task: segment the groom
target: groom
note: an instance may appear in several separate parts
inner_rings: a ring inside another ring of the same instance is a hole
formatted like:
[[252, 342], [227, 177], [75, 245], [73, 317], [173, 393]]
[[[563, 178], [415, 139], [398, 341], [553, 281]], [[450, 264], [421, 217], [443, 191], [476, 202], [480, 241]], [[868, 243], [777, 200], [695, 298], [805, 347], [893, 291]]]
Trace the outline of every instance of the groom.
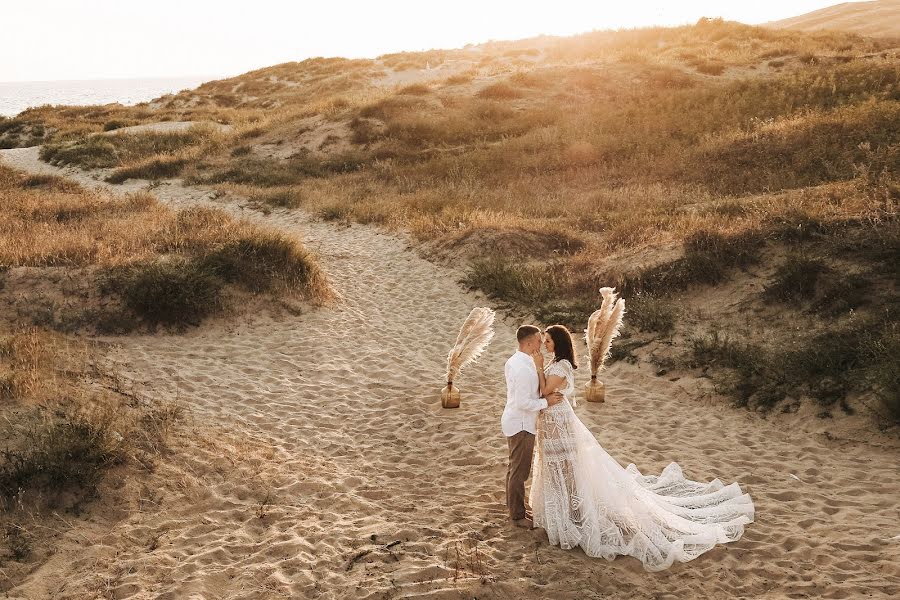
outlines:
[[532, 529], [533, 523], [525, 508], [525, 481], [530, 476], [538, 415], [540, 411], [561, 401], [562, 395], [555, 392], [544, 398], [540, 397], [538, 376], [533, 355], [540, 351], [542, 338], [540, 329], [531, 325], [522, 325], [517, 331], [518, 351], [509, 358], [505, 365], [507, 392], [507, 402], [501, 418], [502, 431], [507, 438], [509, 450], [509, 463], [506, 480], [506, 491], [507, 505], [511, 519], [516, 526]]

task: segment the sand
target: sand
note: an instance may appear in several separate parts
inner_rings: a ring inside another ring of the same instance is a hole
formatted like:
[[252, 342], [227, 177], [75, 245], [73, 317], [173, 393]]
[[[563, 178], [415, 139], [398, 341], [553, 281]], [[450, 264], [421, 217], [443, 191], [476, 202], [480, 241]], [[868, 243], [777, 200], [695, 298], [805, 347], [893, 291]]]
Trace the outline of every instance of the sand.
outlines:
[[[231, 323], [214, 323], [181, 335], [145, 335], [106, 339], [117, 346], [113, 358], [123, 371], [159, 397], [179, 397], [190, 411], [172, 450], [150, 478], [121, 484], [129, 505], [115, 513], [89, 514], [59, 539], [59, 551], [8, 595], [12, 598], [567, 598], [888, 598], [900, 595], [900, 488], [897, 445], [875, 433], [865, 442], [847, 440], [728, 407], [720, 400], [697, 400], [690, 381], [654, 377], [648, 368], [616, 363], [605, 374], [609, 400], [603, 406], [579, 402], [576, 411], [612, 455], [651, 474], [675, 459], [692, 479], [738, 481], [756, 503], [756, 519], [742, 539], [661, 573], [646, 573], [637, 561], [623, 556], [612, 562], [549, 546], [544, 534], [509, 527], [505, 519], [503, 483], [507, 446], [498, 426], [505, 398], [501, 367], [514, 348], [515, 321], [498, 316], [496, 336], [487, 354], [460, 377], [462, 408], [443, 411], [438, 398], [447, 350], [470, 307], [490, 303], [458, 285], [459, 273], [424, 260], [402, 239], [366, 226], [318, 223], [303, 212], [276, 210], [265, 216], [231, 200], [217, 205], [300, 235], [319, 256], [342, 301], [331, 307], [304, 310], [298, 315], [249, 315]], [[39, 163], [36, 148], [0, 152], [1, 161], [24, 170], [63, 173], [89, 184], [105, 186], [88, 175]], [[166, 183], [153, 189], [160, 198], [176, 205], [210, 201], [210, 191]], [[137, 189], [147, 182], [129, 182], [115, 190]]]

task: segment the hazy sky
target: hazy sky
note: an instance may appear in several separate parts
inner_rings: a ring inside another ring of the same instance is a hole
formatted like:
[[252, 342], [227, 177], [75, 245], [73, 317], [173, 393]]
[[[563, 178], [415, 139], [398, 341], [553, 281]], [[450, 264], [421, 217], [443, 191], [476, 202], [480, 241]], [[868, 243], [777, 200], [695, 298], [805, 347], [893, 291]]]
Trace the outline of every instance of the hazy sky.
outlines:
[[582, 1], [558, 0], [442, 0], [437, 2], [426, 0], [296, 0], [292, 1], [254, 0], [3, 0], [0, 4], [0, 81], [16, 81], [196, 75], [227, 76], [274, 64], [317, 56], [372, 57], [389, 52], [457, 47], [489, 40], [517, 39], [542, 34], [566, 35], [599, 29], [692, 23], [702, 16], [718, 16], [747, 23], [758, 23], [792, 16], [834, 4], [841, 0], [662, 0]]

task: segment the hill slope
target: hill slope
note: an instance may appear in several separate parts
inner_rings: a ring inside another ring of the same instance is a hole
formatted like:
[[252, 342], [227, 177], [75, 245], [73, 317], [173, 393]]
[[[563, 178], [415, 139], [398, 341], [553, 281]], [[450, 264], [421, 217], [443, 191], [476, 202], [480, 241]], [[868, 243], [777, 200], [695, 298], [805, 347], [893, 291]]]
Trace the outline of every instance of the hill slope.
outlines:
[[900, 36], [900, 0], [877, 0], [866, 2], [847, 2], [783, 20], [766, 23], [766, 27], [807, 31], [830, 30], [850, 32], [870, 36]]
[[[320, 58], [269, 67], [134, 107], [41, 107], [0, 123], [0, 145], [42, 145], [41, 158], [54, 164], [106, 169], [107, 182], [181, 178], [190, 184], [212, 186], [220, 198], [245, 198], [266, 210], [299, 209], [326, 219], [376, 224], [410, 232], [432, 256], [470, 266], [467, 284], [533, 314], [541, 321], [582, 328], [602, 285], [615, 285], [630, 298], [627, 339], [616, 346], [617, 359], [651, 359], [660, 375], [690, 368], [714, 376], [717, 390], [748, 406], [795, 410], [801, 397], [820, 402], [824, 419], [835, 407], [850, 412], [880, 394], [894, 415], [900, 415], [900, 375], [891, 356], [900, 351], [897, 202], [900, 197], [900, 62], [895, 41], [833, 31], [806, 33], [704, 19], [692, 26], [592, 33], [566, 38], [542, 38], [358, 60]], [[152, 135], [128, 126], [161, 121], [213, 121], [231, 126], [221, 133], [202, 128]]]

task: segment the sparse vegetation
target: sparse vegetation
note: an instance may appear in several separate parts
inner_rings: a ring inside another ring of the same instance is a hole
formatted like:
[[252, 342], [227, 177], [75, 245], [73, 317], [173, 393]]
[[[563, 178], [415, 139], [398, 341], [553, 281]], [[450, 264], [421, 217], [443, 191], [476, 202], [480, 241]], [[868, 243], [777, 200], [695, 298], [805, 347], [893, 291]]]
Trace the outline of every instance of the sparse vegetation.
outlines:
[[[895, 301], [900, 157], [897, 41], [826, 32], [807, 35], [703, 18], [692, 26], [591, 33], [558, 40], [539, 49], [501, 41], [473, 49], [387, 55], [375, 60], [316, 59], [274, 66], [161, 99], [150, 106], [39, 109], [22, 113], [14, 127], [41, 125], [61, 152], [85, 153], [87, 162], [111, 161], [100, 137], [84, 137], [114, 121], [127, 124], [164, 120], [203, 120], [232, 124], [233, 132], [201, 155], [190, 146], [130, 158], [111, 178], [180, 176], [240, 193], [260, 208], [300, 206], [322, 218], [404, 228], [437, 252], [455, 253], [471, 261], [466, 283], [553, 321], [582, 327], [600, 285], [616, 285], [629, 300], [629, 322], [637, 343], [658, 335], [681, 339], [691, 312], [683, 307], [687, 293], [705, 294], [745, 284], [741, 308], [806, 321], [810, 335], [838, 329]], [[405, 88], [384, 86], [393, 73], [451, 62], [462, 69], [441, 82], [406, 80]], [[781, 342], [792, 341], [759, 315], [758, 329]], [[737, 303], [717, 303], [722, 318], [737, 319]], [[775, 394], [748, 403], [775, 403]]]
[[826, 266], [821, 260], [800, 256], [791, 256], [783, 264], [779, 266], [772, 278], [770, 285], [766, 289], [766, 294], [769, 299], [778, 301], [798, 303], [812, 298], [816, 291], [816, 284], [821, 274], [826, 270]]
[[897, 348], [897, 330], [896, 309], [892, 308], [881, 314], [863, 318], [855, 318], [828, 331], [802, 335], [771, 349], [714, 330], [711, 334], [692, 337], [690, 343], [689, 366], [710, 369], [722, 391], [734, 397], [739, 405], [769, 409], [787, 396], [795, 397], [810, 396], [827, 408], [839, 403], [847, 411], [846, 401], [848, 394], [874, 384], [883, 403], [883, 410], [889, 419], [896, 420], [898, 403], [896, 387], [891, 387], [897, 377], [894, 352]]
[[636, 274], [620, 276], [620, 285], [623, 290], [633, 293], [640, 292], [655, 294], [669, 294], [684, 290], [693, 285], [714, 285], [722, 282], [732, 269], [745, 267], [758, 261], [762, 240], [760, 235], [752, 232], [736, 236], [724, 236], [720, 234], [704, 231], [699, 231], [685, 238], [683, 256], [672, 261], [640, 270]]
[[[0, 589], [34, 569], [33, 560], [45, 557], [58, 536], [70, 527], [87, 502], [100, 498], [110, 472], [118, 469], [118, 475], [135, 480], [147, 472], [165, 449], [183, 410], [179, 404], [145, 396], [124, 385], [120, 375], [100, 367], [103, 350], [97, 345], [34, 327], [0, 326], [0, 370], [7, 380], [29, 383], [16, 388], [16, 394], [0, 402], [0, 436], [3, 440], [0, 456], [0, 555], [4, 577]], [[116, 496], [101, 499], [115, 504], [122, 491], [119, 483]]]
[[557, 271], [550, 267], [543, 265], [532, 266], [520, 264], [501, 257], [494, 257], [474, 262], [465, 280], [466, 284], [473, 288], [478, 288], [495, 298], [512, 301], [528, 306], [533, 306], [549, 300], [558, 290]]
[[250, 201], [258, 206], [276, 208], [287, 208], [291, 209], [300, 207], [303, 203], [302, 195], [299, 190], [288, 188], [279, 190], [277, 189], [272, 189], [264, 191], [254, 192], [250, 193]]
[[202, 155], [216, 150], [223, 142], [224, 138], [218, 130], [208, 125], [196, 125], [184, 131], [163, 132], [149, 131], [133, 133], [88, 134], [69, 140], [63, 140], [44, 145], [41, 149], [41, 159], [56, 165], [73, 165], [88, 169], [118, 167], [106, 180], [112, 183], [121, 183], [130, 178], [156, 179], [173, 177], [179, 174], [186, 164]]
[[120, 295], [127, 309], [153, 327], [160, 325], [197, 325], [205, 318], [222, 310], [224, 306], [222, 281], [209, 270], [193, 261], [183, 258], [175, 260], [160, 259], [130, 265], [114, 270], [108, 275], [103, 288], [106, 293]]
[[675, 328], [679, 312], [674, 302], [670, 299], [644, 295], [640, 295], [630, 298], [628, 305], [628, 320], [630, 324], [641, 330], [666, 335], [671, 333]]
[[[10, 169], [0, 167], [0, 188], [7, 200], [0, 212], [0, 240], [0, 264], [7, 268], [30, 267], [29, 275], [39, 281], [56, 277], [51, 269], [64, 268], [78, 270], [71, 289], [51, 291], [34, 298], [18, 297], [13, 300], [36, 320], [60, 329], [95, 327], [105, 330], [123, 332], [145, 323], [150, 326], [193, 324], [228, 307], [226, 284], [253, 293], [297, 294], [319, 302], [331, 295], [327, 284], [313, 257], [295, 239], [231, 217], [219, 210], [198, 208], [170, 211], [146, 193], [118, 199], [91, 193], [57, 178], [24, 177]], [[66, 302], [67, 314], [53, 297], [66, 292], [82, 302]], [[41, 316], [41, 306], [52, 313], [49, 317]], [[23, 237], [33, 242], [27, 245], [16, 242]]]

